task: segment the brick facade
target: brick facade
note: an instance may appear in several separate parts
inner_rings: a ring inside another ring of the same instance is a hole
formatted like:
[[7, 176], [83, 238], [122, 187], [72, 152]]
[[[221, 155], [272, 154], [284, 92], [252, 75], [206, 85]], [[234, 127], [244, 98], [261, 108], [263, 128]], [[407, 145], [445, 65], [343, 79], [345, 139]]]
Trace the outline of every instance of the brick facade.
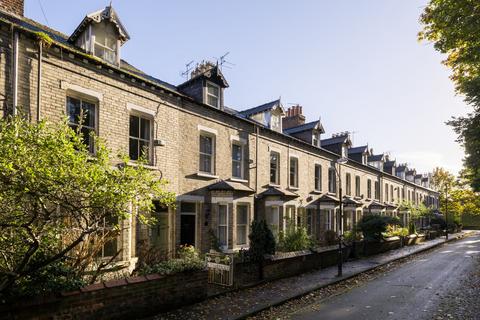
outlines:
[[[323, 240], [327, 219], [337, 221], [338, 205], [312, 205], [328, 192], [328, 172], [338, 159], [338, 155], [218, 109], [207, 106], [172, 88], [159, 84], [126, 69], [104, 63], [97, 58], [82, 53], [61, 43], [54, 43], [51, 47], [43, 49], [40, 118], [55, 123], [66, 118], [66, 98], [71, 97], [86, 99], [97, 106], [97, 134], [104, 139], [113, 153], [129, 151], [129, 121], [131, 113], [151, 119], [153, 139], [164, 142], [159, 146], [152, 146], [151, 169], [169, 181], [168, 189], [178, 194], [176, 210], [168, 209], [165, 228], [168, 242], [163, 249], [171, 253], [182, 243], [182, 234], [188, 230], [194, 234], [189, 238], [197, 248], [207, 252], [210, 248], [211, 234], [219, 235], [219, 210], [226, 207], [228, 224], [225, 250], [237, 250], [245, 246], [237, 244], [237, 224], [238, 204], [248, 207], [248, 225], [255, 218], [269, 218], [272, 206], [278, 207], [280, 229], [283, 228], [284, 212], [294, 207], [292, 219], [305, 222], [309, 215], [312, 234], [317, 240]], [[2, 20], [0, 24], [0, 96], [3, 101], [3, 111], [13, 109], [13, 35], [19, 32], [17, 108], [24, 111], [32, 120], [37, 118], [38, 44], [34, 34], [10, 21]], [[380, 184], [380, 202], [390, 202], [397, 205], [407, 197], [408, 191], [420, 199], [439, 196], [436, 192], [356, 162], [351, 161], [342, 166], [342, 189], [346, 190], [346, 173], [352, 176], [352, 197], [363, 203], [359, 208], [345, 209], [344, 226], [349, 228], [368, 210], [367, 181], [371, 179], [373, 199], [375, 181]], [[140, 240], [148, 240], [152, 230], [127, 220], [124, 224], [126, 230], [119, 242], [123, 249], [121, 260], [134, 261], [137, 254], [136, 243]], [[199, 140], [203, 132], [214, 138], [214, 170], [210, 175], [202, 174], [199, 169]], [[261, 194], [270, 188], [270, 151], [280, 153], [280, 179], [278, 188], [294, 193], [295, 197], [268, 196], [262, 198]], [[232, 178], [232, 141], [240, 141], [243, 146], [243, 176], [240, 180]], [[250, 188], [251, 192], [236, 190], [212, 191], [208, 188], [218, 181], [231, 181]], [[291, 187], [289, 181], [289, 160], [292, 156], [298, 159], [298, 186]], [[315, 164], [322, 167], [321, 190], [314, 190]], [[384, 184], [394, 187], [394, 197], [386, 201]], [[355, 194], [355, 176], [360, 176], [360, 194]], [[384, 209], [380, 213], [396, 215], [398, 211]], [[397, 191], [405, 188], [405, 197], [397, 197]], [[328, 218], [322, 210], [333, 210], [333, 216]]]

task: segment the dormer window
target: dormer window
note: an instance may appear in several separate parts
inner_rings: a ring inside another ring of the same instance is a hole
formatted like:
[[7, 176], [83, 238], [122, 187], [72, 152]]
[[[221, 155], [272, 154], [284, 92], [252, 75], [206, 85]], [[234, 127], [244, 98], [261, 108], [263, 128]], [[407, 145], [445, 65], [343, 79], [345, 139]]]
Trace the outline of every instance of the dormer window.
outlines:
[[220, 87], [210, 82], [207, 82], [206, 87], [206, 104], [215, 108], [220, 108]]
[[105, 8], [87, 15], [69, 38], [69, 42], [73, 43], [87, 52], [109, 63], [119, 65], [120, 63], [120, 46], [130, 39], [128, 34], [115, 11], [110, 5]]
[[314, 132], [312, 136], [312, 144], [315, 146], [319, 147], [320, 145], [319, 141], [320, 141], [318, 132]]
[[272, 115], [271, 117], [271, 121], [270, 125], [272, 129], [276, 129], [280, 128], [280, 116], [278, 115]]
[[113, 24], [105, 22], [103, 22], [93, 26], [92, 30], [93, 34], [92, 39], [94, 42], [94, 55], [108, 62], [113, 64], [117, 63], [117, 41], [118, 37], [117, 32]]
[[341, 154], [342, 158], [346, 158], [348, 154], [348, 149], [346, 145], [344, 145], [342, 146], [342, 150]]
[[367, 164], [368, 160], [368, 154], [366, 153], [364, 154], [363, 154], [362, 158], [362, 162], [363, 164]]

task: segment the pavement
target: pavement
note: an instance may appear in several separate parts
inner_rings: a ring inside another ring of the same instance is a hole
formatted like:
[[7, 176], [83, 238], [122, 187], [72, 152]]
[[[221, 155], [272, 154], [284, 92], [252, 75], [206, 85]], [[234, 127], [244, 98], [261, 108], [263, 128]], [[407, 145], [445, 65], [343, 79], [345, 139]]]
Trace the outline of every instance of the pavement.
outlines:
[[[476, 304], [472, 305], [464, 302], [456, 307], [448, 306], [443, 298], [446, 296], [451, 298], [452, 292], [463, 292], [467, 285], [461, 281], [472, 276], [477, 268], [480, 255], [480, 234], [439, 247], [374, 280], [352, 289], [344, 293], [314, 302], [307, 306], [288, 315], [289, 319], [309, 320], [318, 319], [327, 320], [331, 319], [340, 320], [367, 319], [371, 320], [396, 319], [480, 319], [478, 297], [475, 295]], [[459, 308], [463, 306], [463, 311]]]
[[[337, 283], [378, 267], [409, 256], [441, 245], [445, 243], [445, 238], [439, 238], [417, 245], [404, 247], [400, 249], [362, 259], [345, 262], [343, 266], [343, 277], [337, 277], [337, 267], [335, 266], [291, 277], [270, 282], [250, 288], [232, 292], [209, 299], [190, 306], [186, 306], [182, 308], [155, 316], [151, 319], [244, 319], [261, 311], [305, 295], [311, 292], [329, 285]], [[468, 231], [449, 235], [449, 241], [459, 239], [471, 235]]]

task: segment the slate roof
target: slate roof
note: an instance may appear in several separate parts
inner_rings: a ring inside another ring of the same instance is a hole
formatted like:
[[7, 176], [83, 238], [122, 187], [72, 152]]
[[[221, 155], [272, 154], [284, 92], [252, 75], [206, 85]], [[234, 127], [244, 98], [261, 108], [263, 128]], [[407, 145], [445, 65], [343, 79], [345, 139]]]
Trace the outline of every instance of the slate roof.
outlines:
[[387, 167], [391, 167], [395, 166], [396, 162], [395, 160], [390, 160], [392, 161], [386, 161], [384, 164], [384, 168]]
[[406, 171], [406, 175], [415, 175], [416, 174], [416, 170], [414, 169], [412, 170], [408, 170]]
[[381, 209], [385, 208], [385, 205], [375, 200], [371, 201], [367, 206], [369, 208], [381, 208]]
[[384, 154], [380, 154], [376, 155], [372, 155], [368, 157], [368, 162], [375, 161], [380, 161], [384, 158]]
[[239, 112], [239, 114], [247, 117], [252, 115], [260, 113], [265, 111], [270, 110], [277, 106], [281, 106], [280, 99], [278, 99], [261, 105], [256, 107], [245, 110]]
[[216, 190], [227, 191], [241, 191], [250, 193], [254, 193], [255, 191], [249, 187], [241, 183], [237, 182], [221, 180], [208, 186], [208, 190], [212, 191]]
[[337, 144], [341, 144], [345, 143], [348, 139], [348, 135], [342, 135], [344, 136], [339, 136], [321, 140], [321, 145], [322, 147], [325, 146]]
[[402, 172], [408, 169], [407, 168], [405, 165], [401, 165], [397, 167], [396, 170], [397, 174], [398, 172]]
[[83, 31], [87, 27], [90, 22], [94, 21], [98, 23], [105, 19], [115, 24], [120, 35], [121, 40], [124, 42], [130, 39], [130, 37], [127, 31], [121, 22], [118, 15], [111, 5], [105, 8], [89, 14], [85, 17], [79, 25], [72, 34], [69, 39], [70, 42], [74, 42]]
[[289, 134], [297, 133], [311, 130], [315, 129], [318, 125], [319, 126], [319, 130], [323, 133], [324, 131], [323, 127], [320, 122], [319, 120], [311, 122], [307, 123], [306, 123], [302, 125], [286, 129], [283, 130], [284, 133]]
[[268, 189], [258, 195], [262, 197], [271, 196], [291, 197], [296, 198], [300, 196], [297, 194], [284, 189], [282, 189], [278, 187], [269, 186]]
[[355, 154], [362, 153], [362, 154], [366, 151], [368, 151], [368, 145], [363, 146], [353, 147], [348, 150], [348, 154]]
[[[71, 43], [68, 36], [60, 32], [50, 28], [26, 17], [20, 17], [1, 10], [0, 11], [0, 19], [17, 25], [31, 32], [42, 32], [46, 34], [56, 42], [72, 50], [86, 54], [86, 52], [80, 48]], [[149, 75], [134, 67], [124, 60], [121, 60], [120, 67], [119, 69], [149, 81], [153, 82], [170, 90], [178, 92], [177, 87], [173, 85]], [[114, 68], [118, 68], [118, 66], [110, 65]], [[105, 60], [101, 62], [108, 64]]]
[[414, 177], [415, 179], [419, 179], [423, 178], [423, 175], [421, 174], [416, 174]]

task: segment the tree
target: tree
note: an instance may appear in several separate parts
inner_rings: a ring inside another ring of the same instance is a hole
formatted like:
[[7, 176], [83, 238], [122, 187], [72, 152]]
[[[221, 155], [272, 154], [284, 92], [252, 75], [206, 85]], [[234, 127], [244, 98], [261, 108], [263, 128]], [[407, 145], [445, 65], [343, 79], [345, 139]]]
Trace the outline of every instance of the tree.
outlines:
[[[136, 215], [146, 224], [150, 221], [145, 213], [151, 211], [153, 199], [170, 206], [174, 204], [174, 195], [164, 190], [167, 182], [158, 178], [156, 174], [144, 167], [141, 161], [135, 166], [125, 165], [129, 159], [121, 156], [112, 157], [102, 140], [95, 137], [96, 153], [92, 156], [83, 142], [81, 131], [76, 132], [64, 122], [54, 125], [43, 122], [34, 125], [18, 116], [0, 120], [0, 295], [7, 295], [23, 284], [28, 288], [33, 279], [44, 279], [46, 271], [59, 267], [69, 269], [67, 278], [84, 279], [87, 269], [91, 269], [98, 253], [104, 244], [121, 231], [123, 221], [132, 217], [132, 208], [137, 208]], [[98, 264], [97, 268], [104, 268], [107, 264]]]
[[457, 141], [463, 144], [466, 156], [464, 162], [466, 169], [466, 175], [474, 191], [480, 191], [480, 2], [476, 0], [431, 0], [420, 17], [420, 21], [424, 25], [423, 29], [419, 34], [419, 39], [433, 42], [436, 50], [448, 56], [443, 63], [452, 69], [451, 78], [455, 85], [456, 91], [464, 96], [467, 103], [473, 107], [473, 111], [464, 117], [453, 118], [447, 123], [453, 127], [458, 136]]

